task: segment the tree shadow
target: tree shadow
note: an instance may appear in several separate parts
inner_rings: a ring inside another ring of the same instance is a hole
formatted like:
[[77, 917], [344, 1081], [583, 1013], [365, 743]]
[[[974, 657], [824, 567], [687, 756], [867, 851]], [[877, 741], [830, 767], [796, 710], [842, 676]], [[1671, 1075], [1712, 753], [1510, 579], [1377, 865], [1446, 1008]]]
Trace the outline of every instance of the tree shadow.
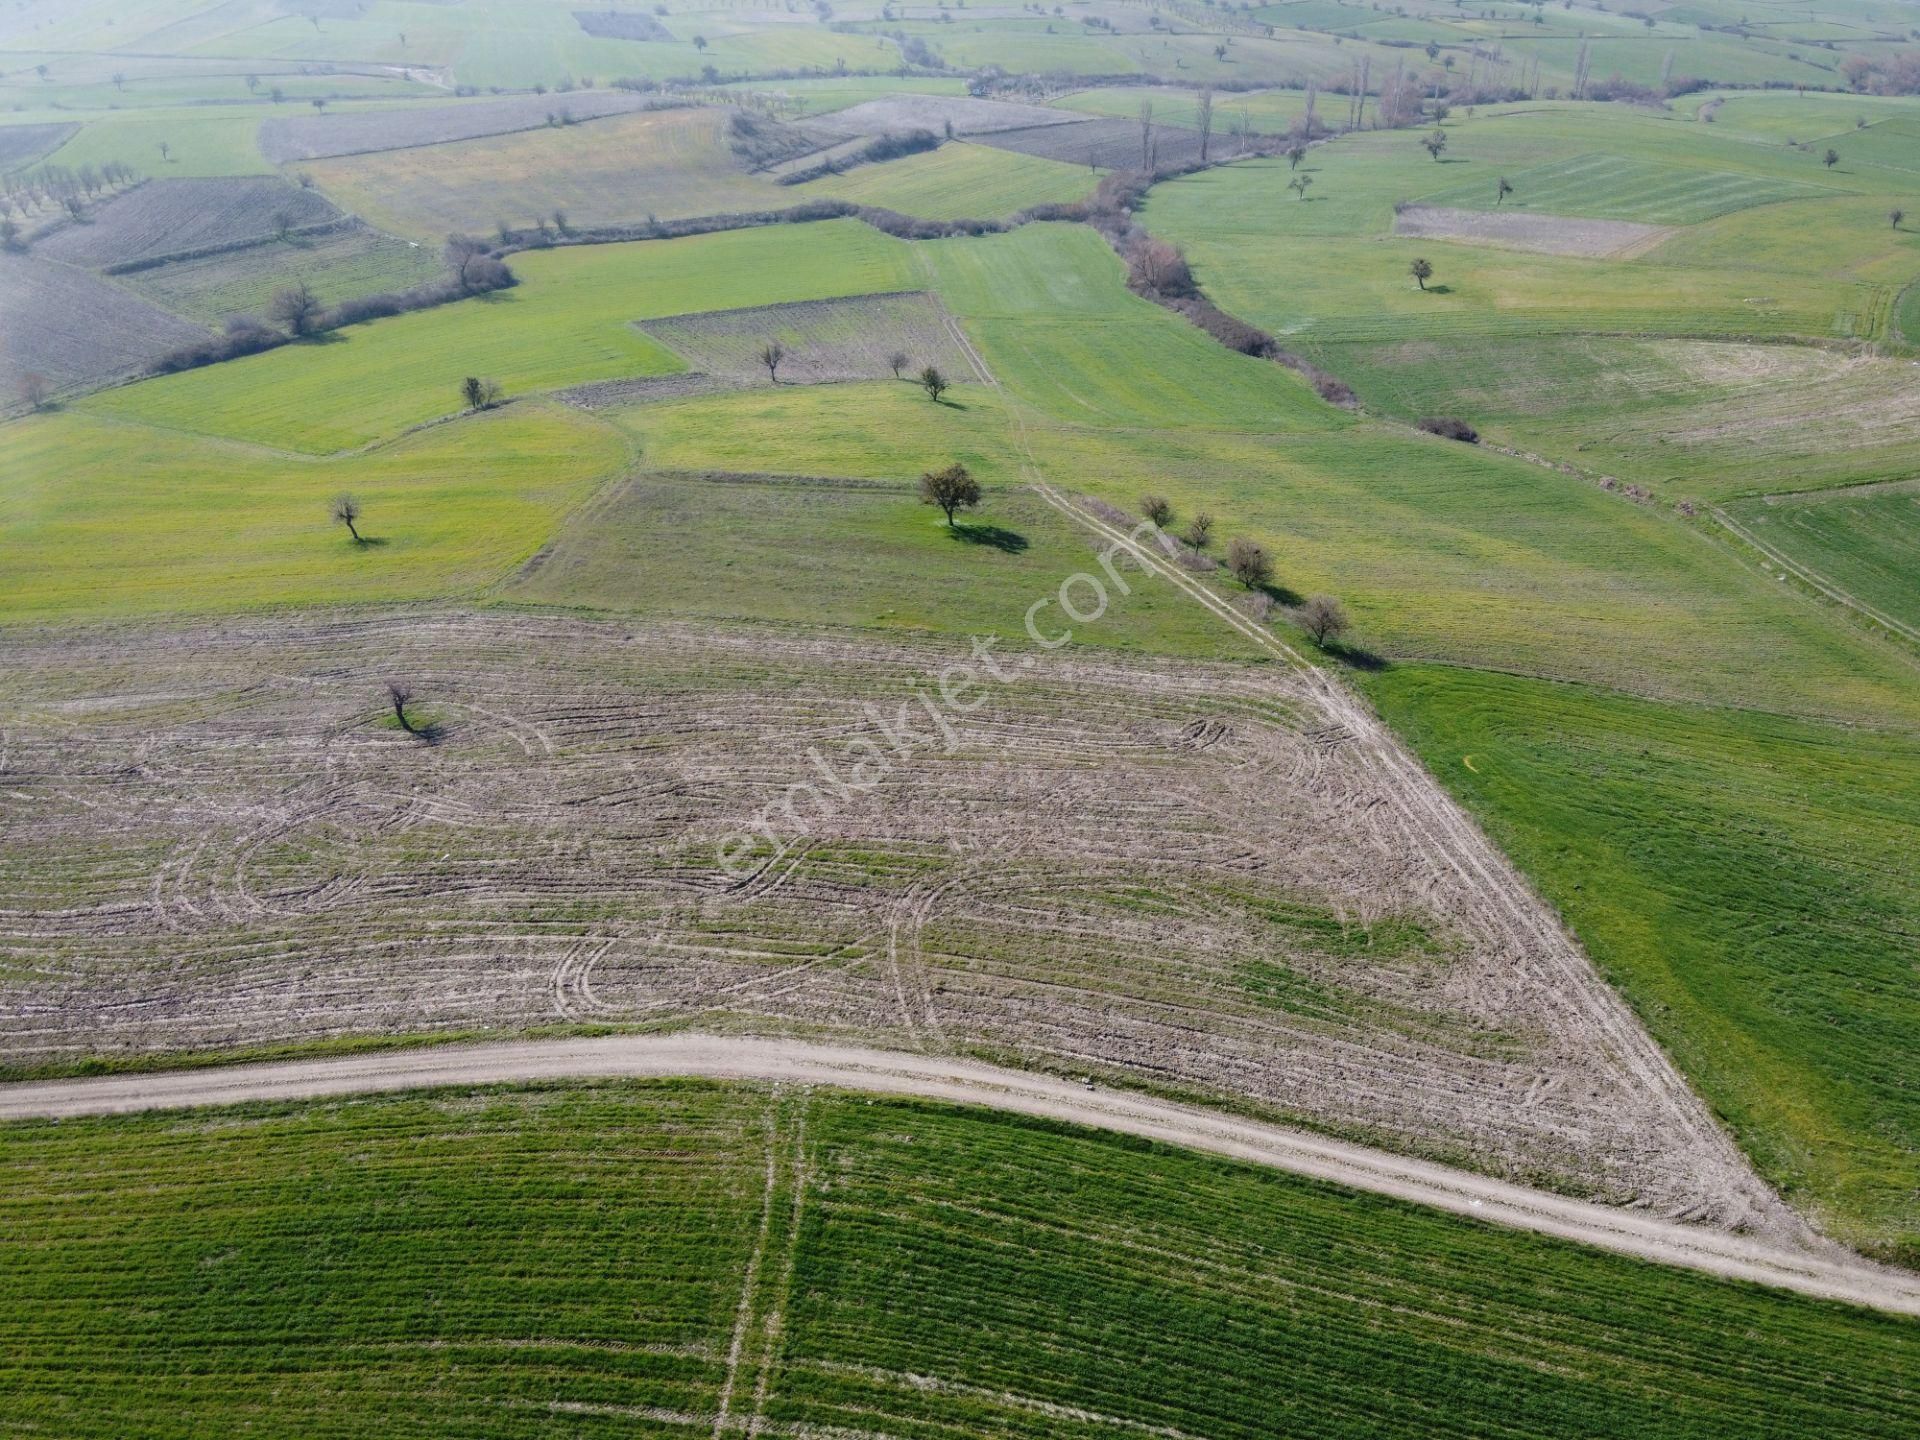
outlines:
[[1392, 666], [1386, 658], [1362, 646], [1346, 644], [1338, 641], [1329, 641], [1319, 647], [1329, 656], [1349, 668], [1369, 673], [1376, 673], [1388, 670]]
[[1020, 554], [1029, 548], [1029, 542], [1025, 536], [996, 525], [984, 524], [956, 523], [948, 528], [949, 538], [964, 543], [991, 547], [1009, 554]]
[[969, 410], [968, 406], [958, 401], [943, 396], [934, 401], [935, 404], [962, 411]]
[[386, 546], [389, 542], [385, 537], [375, 536], [362, 536], [350, 541], [358, 549], [365, 549]]
[[1452, 294], [1451, 286], [1444, 284], [1429, 284], [1424, 287], [1424, 293], [1431, 294]]
[[1293, 607], [1302, 603], [1303, 597], [1284, 585], [1277, 582], [1268, 582], [1251, 588], [1251, 593], [1265, 594], [1278, 607]]

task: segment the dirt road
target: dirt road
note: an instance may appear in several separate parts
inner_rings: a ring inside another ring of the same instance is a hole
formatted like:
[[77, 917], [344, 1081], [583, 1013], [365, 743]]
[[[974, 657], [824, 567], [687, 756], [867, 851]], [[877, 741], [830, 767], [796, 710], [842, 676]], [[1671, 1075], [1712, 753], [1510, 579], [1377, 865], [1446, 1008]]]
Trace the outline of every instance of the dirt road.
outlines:
[[66, 1118], [266, 1100], [308, 1099], [416, 1088], [595, 1078], [685, 1076], [822, 1085], [976, 1105], [1153, 1139], [1415, 1202], [1496, 1224], [1541, 1233], [1658, 1262], [1904, 1314], [1920, 1315], [1920, 1278], [1837, 1252], [1816, 1253], [1575, 1200], [1319, 1136], [1145, 1097], [953, 1058], [771, 1039], [685, 1034], [518, 1041], [472, 1046], [429, 1047], [380, 1054], [0, 1086], [0, 1120]]

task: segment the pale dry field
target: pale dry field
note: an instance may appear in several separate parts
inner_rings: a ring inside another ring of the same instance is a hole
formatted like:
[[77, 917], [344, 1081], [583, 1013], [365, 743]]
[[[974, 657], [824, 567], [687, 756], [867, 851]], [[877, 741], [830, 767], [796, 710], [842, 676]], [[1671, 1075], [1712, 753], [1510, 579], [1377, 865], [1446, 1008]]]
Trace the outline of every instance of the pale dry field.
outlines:
[[[93, 1055], [579, 1022], [866, 1040], [933, 1053], [977, 1055], [1255, 1102], [1265, 1111], [1524, 1180], [1728, 1225], [1778, 1221], [1771, 1201], [1598, 979], [1517, 907], [1529, 899], [1491, 854], [1435, 843], [1429, 821], [1455, 825], [1438, 793], [1414, 795], [1316, 678], [1289, 669], [1041, 656], [944, 736], [912, 699], [962, 651], [795, 630], [692, 631], [506, 613], [258, 620], [193, 631], [135, 629], [6, 638], [0, 653], [0, 1059], [26, 1066]], [[781, 846], [729, 872], [715, 846], [786, 796], [800, 820], [774, 814]], [[385, 718], [384, 677], [408, 678], [436, 741], [411, 738]]]

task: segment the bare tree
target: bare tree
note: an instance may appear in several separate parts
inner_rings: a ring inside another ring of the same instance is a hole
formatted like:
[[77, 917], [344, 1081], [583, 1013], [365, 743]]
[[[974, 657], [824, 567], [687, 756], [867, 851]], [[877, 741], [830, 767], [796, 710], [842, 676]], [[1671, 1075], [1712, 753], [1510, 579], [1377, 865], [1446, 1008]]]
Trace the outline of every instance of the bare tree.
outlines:
[[1263, 587], [1271, 581], [1273, 573], [1271, 558], [1265, 548], [1256, 542], [1243, 538], [1236, 538], [1230, 542], [1227, 553], [1227, 563], [1230, 573], [1250, 590]]
[[1285, 152], [1286, 157], [1289, 161], [1289, 170], [1297, 170], [1300, 163], [1307, 153], [1307, 147], [1305, 143], [1297, 140], [1290, 144]]
[[391, 680], [386, 685], [388, 696], [397, 724], [410, 735], [419, 733], [407, 713], [407, 707], [414, 698], [413, 689], [403, 681]]
[[910, 365], [912, 359], [905, 351], [895, 351], [887, 358], [895, 379], [897, 380], [901, 377], [902, 371]]
[[324, 113], [326, 107], [329, 102], [326, 97], [314, 97], [310, 102], [316, 113]]
[[28, 371], [20, 377], [18, 387], [20, 398], [35, 412], [42, 410], [48, 405], [51, 394], [50, 383], [45, 375], [36, 371]]
[[1837, 165], [1841, 157], [1835, 149], [1829, 148], [1825, 151], [1823, 162], [1826, 167], [1830, 169]]
[[1436, 162], [1447, 147], [1447, 136], [1443, 130], [1436, 128], [1422, 141], [1422, 145]]
[[1514, 188], [1505, 176], [1498, 177], [1496, 189], [1496, 207], [1500, 205], [1509, 194], [1513, 193]]
[[277, 239], [284, 242], [288, 239], [293, 223], [293, 213], [288, 209], [282, 208], [275, 211], [272, 218]]
[[[1201, 90], [1197, 104], [1197, 128], [1199, 135], [1199, 158], [1202, 165], [1206, 164], [1208, 160], [1214, 113], [1214, 90], [1209, 86]], [[1224, 45], [1219, 49], [1223, 59]]]
[[156, 145], [164, 163], [170, 159], [171, 149], [170, 142], [163, 140]]
[[1294, 619], [1313, 639], [1317, 645], [1324, 647], [1330, 640], [1336, 640], [1350, 628], [1350, 622], [1342, 604], [1337, 598], [1322, 595], [1311, 597], [1294, 611]]
[[777, 368], [787, 354], [783, 345], [777, 340], [767, 340], [758, 351], [757, 359], [768, 369], [771, 383], [777, 384]]
[[1426, 287], [1426, 281], [1433, 275], [1433, 268], [1430, 262], [1424, 258], [1416, 258], [1409, 264], [1409, 272], [1416, 281], [1420, 289], [1424, 291]]
[[1142, 513], [1158, 527], [1165, 528], [1172, 520], [1173, 510], [1169, 501], [1160, 495], [1150, 494], [1143, 497], [1140, 503]]
[[950, 387], [950, 383], [937, 367], [928, 364], [920, 373], [919, 382], [932, 401], [939, 402], [945, 391]]
[[1141, 128], [1142, 169], [1151, 175], [1154, 168], [1154, 139], [1153, 106], [1150, 99], [1143, 99], [1138, 106], [1138, 116]]
[[1905, 213], [1903, 209], [1896, 207], [1889, 211], [1889, 218], [1893, 229], [1898, 230], [1905, 217]]
[[9, 216], [0, 220], [0, 249], [10, 252], [25, 251], [26, 245], [22, 238], [21, 226]]
[[1313, 183], [1313, 177], [1309, 175], [1297, 175], [1288, 182], [1287, 188], [1297, 192], [1301, 200], [1305, 200], [1307, 191]]
[[323, 308], [317, 296], [302, 279], [292, 286], [276, 291], [269, 302], [268, 316], [296, 337], [307, 336], [315, 327]]
[[1183, 538], [1188, 545], [1198, 550], [1207, 548], [1211, 544], [1214, 521], [1210, 513], [1202, 511], [1195, 514], [1189, 523]]
[[982, 496], [981, 486], [963, 464], [957, 462], [940, 470], [923, 473], [919, 483], [921, 503], [938, 506], [943, 511], [950, 527], [954, 525], [956, 512], [961, 509], [972, 509], [980, 503]]
[[365, 544], [365, 541], [357, 529], [357, 523], [363, 513], [359, 503], [352, 495], [343, 493], [335, 498], [330, 507], [330, 516], [333, 521], [346, 526], [355, 544]]

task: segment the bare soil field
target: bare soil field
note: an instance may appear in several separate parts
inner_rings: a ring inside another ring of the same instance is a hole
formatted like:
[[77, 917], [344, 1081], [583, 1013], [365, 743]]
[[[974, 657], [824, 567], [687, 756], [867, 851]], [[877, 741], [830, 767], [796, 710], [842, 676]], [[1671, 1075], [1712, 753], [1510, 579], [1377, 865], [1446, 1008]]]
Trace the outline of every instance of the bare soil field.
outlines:
[[258, 143], [262, 153], [276, 164], [337, 156], [403, 149], [548, 127], [551, 117], [580, 121], [644, 109], [659, 102], [622, 90], [577, 90], [563, 94], [527, 95], [410, 107], [269, 119], [261, 124]]
[[35, 247], [39, 254], [68, 263], [97, 268], [200, 252], [211, 248], [267, 239], [277, 233], [282, 215], [293, 230], [339, 220], [342, 213], [316, 191], [297, 188], [272, 177], [159, 180], [136, 186], [99, 207], [87, 223], [68, 224], [46, 235]]
[[[973, 668], [985, 701], [938, 724], [918, 701], [966, 650], [790, 628], [697, 630], [521, 614], [412, 613], [257, 620], [182, 632], [142, 629], [10, 635], [0, 641], [0, 1057], [19, 1064], [166, 1049], [572, 1021], [853, 1039], [936, 1053], [994, 1056], [1253, 1100], [1273, 1112], [1514, 1177], [1727, 1226], [1792, 1224], [1598, 980], [1513, 916], [1521, 897], [1414, 823], [1446, 804], [1426, 777], [1392, 769], [1322, 679], [1292, 669], [1002, 652], [1003, 684]], [[780, 840], [722, 864], [718, 847], [759, 814]], [[390, 721], [383, 679], [410, 681], [420, 739]]]
[[206, 331], [148, 303], [119, 285], [71, 267], [30, 256], [0, 255], [0, 405], [12, 406], [22, 376], [34, 371], [47, 377], [55, 391], [94, 385], [142, 370], [162, 353], [204, 336]]
[[[995, 131], [978, 137], [979, 144], [1063, 162], [1089, 165], [1104, 169], [1141, 169], [1143, 162], [1141, 127], [1136, 120], [1100, 119]], [[1177, 167], [1197, 162], [1200, 156], [1200, 135], [1196, 130], [1167, 125], [1154, 126], [1154, 154], [1158, 166]], [[1215, 159], [1238, 153], [1243, 145], [1232, 136], [1216, 132], [1210, 140], [1209, 155]]]
[[1676, 234], [1674, 227], [1623, 221], [1564, 217], [1518, 211], [1483, 211], [1424, 206], [1406, 206], [1395, 215], [1395, 235], [1446, 240], [1557, 255], [1621, 259], [1650, 249]]
[[818, 117], [818, 123], [826, 128], [857, 134], [877, 134], [923, 129], [942, 133], [950, 122], [956, 135], [976, 135], [990, 132], [1074, 123], [1078, 116], [1038, 106], [954, 96], [900, 94], [869, 101]]
[[986, 381], [954, 334], [954, 323], [934, 295], [922, 292], [905, 292], [691, 314], [641, 322], [639, 328], [668, 346], [695, 370], [732, 388], [773, 383], [759, 354], [768, 341], [779, 341], [788, 352], [778, 367], [778, 383], [812, 384], [895, 378], [889, 359], [897, 351], [909, 356], [911, 374], [931, 363], [953, 378]]
[[574, 18], [585, 33], [596, 38], [672, 43], [674, 39], [672, 33], [650, 14], [641, 11], [574, 11]]
[[0, 126], [0, 173], [26, 167], [53, 151], [80, 128], [77, 123], [49, 123], [8, 126]]

